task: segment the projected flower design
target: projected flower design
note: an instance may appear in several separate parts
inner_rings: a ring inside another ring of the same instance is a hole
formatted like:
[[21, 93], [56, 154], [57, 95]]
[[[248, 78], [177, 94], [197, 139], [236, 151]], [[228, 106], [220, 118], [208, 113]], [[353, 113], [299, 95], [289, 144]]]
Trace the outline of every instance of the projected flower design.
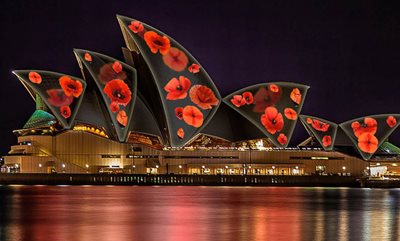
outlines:
[[59, 80], [60, 85], [64, 92], [66, 96], [72, 96], [76, 98], [77, 98], [81, 95], [83, 88], [82, 89], [82, 84], [80, 81], [71, 79], [69, 76], [61, 76]]
[[32, 71], [34, 72], [29, 72], [29, 79], [32, 83], [39, 84], [43, 81], [42, 80], [41, 75], [36, 72]]
[[333, 142], [335, 141], [337, 130], [338, 125], [332, 122], [316, 117], [306, 116], [304, 115], [300, 115], [300, 119], [304, 126], [312, 136], [316, 138], [317, 140], [326, 151], [334, 149], [333, 148]]
[[260, 87], [258, 91], [255, 93], [254, 97], [254, 101], [255, 107], [254, 105], [253, 111], [256, 112], [261, 113], [259, 112], [264, 112], [267, 107], [275, 105], [280, 99], [282, 95], [282, 91], [281, 90], [277, 85], [273, 84], [268, 86], [268, 88], [262, 87]]
[[274, 134], [277, 132], [281, 131], [284, 125], [284, 122], [282, 114], [278, 112], [278, 110], [274, 107], [268, 107], [265, 109], [265, 113], [261, 116], [261, 122], [265, 128], [270, 134]]
[[287, 143], [287, 137], [282, 133], [279, 134], [277, 139], [280, 144], [283, 145]]
[[175, 107], [175, 111], [176, 117], [180, 120], [184, 119], [183, 118], [183, 108], [181, 107], [177, 107], [176, 109]]
[[164, 64], [166, 65], [173, 70], [177, 72], [181, 72], [181, 71], [185, 70], [188, 63], [188, 59], [185, 53], [174, 47], [171, 47], [169, 51], [162, 57]]
[[327, 132], [330, 126], [328, 123], [321, 121], [317, 119], [312, 119], [311, 122], [312, 127], [316, 130], [319, 131], [323, 132]]
[[387, 117], [386, 122], [390, 128], [392, 128], [396, 126], [397, 122], [396, 118], [391, 115]]
[[146, 31], [144, 35], [144, 39], [150, 50], [153, 54], [155, 54], [159, 52], [163, 55], [167, 54], [170, 49], [170, 41], [168, 37], [164, 36], [162, 36], [153, 31]]
[[183, 99], [187, 97], [187, 92], [189, 89], [191, 85], [191, 83], [189, 79], [183, 76], [179, 76], [179, 78], [173, 78], [165, 85], [164, 90], [168, 93], [166, 97], [167, 100], [174, 100]]
[[352, 122], [351, 126], [353, 130], [354, 135], [358, 138], [359, 137], [363, 134], [365, 133], [369, 133], [373, 135], [376, 133], [377, 129], [377, 121], [373, 118], [368, 117], [364, 119], [363, 123], [361, 123], [358, 121], [356, 121]]
[[340, 125], [345, 132], [358, 150], [363, 158], [366, 160], [370, 159], [374, 153], [378, 150], [379, 147], [398, 126], [397, 117], [399, 119], [400, 115], [375, 115], [373, 116], [369, 116], [356, 119], [345, 122]]
[[62, 106], [60, 109], [61, 115], [65, 118], [67, 119], [68, 118], [71, 116], [71, 110], [69, 106]]
[[331, 136], [325, 135], [322, 140], [323, 145], [324, 147], [328, 147], [332, 144], [332, 140]]
[[69, 106], [73, 101], [73, 96], [67, 96], [62, 89], [50, 89], [46, 91], [46, 92], [49, 97], [47, 99], [50, 104], [56, 107]]
[[297, 114], [295, 110], [291, 108], [285, 108], [284, 110], [284, 114], [287, 119], [292, 120], [296, 120], [297, 118]]
[[128, 85], [122, 80], [118, 79], [115, 79], [110, 81], [106, 84], [104, 88], [104, 92], [108, 97], [112, 103], [126, 106], [131, 100], [131, 96], [132, 94], [130, 89]]
[[272, 83], [268, 83], [255, 85], [233, 93], [224, 98], [224, 102], [236, 110], [241, 114], [248, 119], [260, 129], [278, 146], [286, 146], [290, 139], [300, 111], [308, 88], [307, 86], [292, 83], [280, 82], [276, 82]]
[[191, 101], [202, 109], [211, 109], [213, 105], [214, 106], [218, 105], [219, 101], [212, 90], [206, 86], [202, 85], [195, 85], [191, 88], [190, 93], [190, 97]]
[[119, 62], [116, 62], [112, 63], [103, 64], [99, 71], [98, 77], [101, 81], [103, 84], [107, 84], [110, 81], [116, 79], [124, 80], [128, 77], [121, 67], [121, 65]]
[[128, 26], [131, 31], [135, 33], [139, 33], [143, 31], [144, 29], [144, 28], [143, 24], [138, 21], [131, 21], [131, 24], [129, 25]]
[[215, 113], [220, 103], [221, 98], [211, 79], [206, 72], [196, 60], [178, 43], [173, 39], [160, 31], [146, 24], [136, 20], [120, 16], [117, 16], [121, 25], [126, 31], [131, 42], [131, 46], [138, 50], [149, 68], [152, 78], [158, 89], [161, 98], [161, 102], [166, 119], [166, 123], [161, 123], [161, 125], [166, 125], [169, 141], [172, 146], [182, 146], [202, 129]]
[[203, 114], [197, 107], [193, 106], [187, 106], [183, 108], [183, 119], [186, 123], [187, 124], [196, 128], [200, 127], [203, 123]]
[[194, 74], [201, 72], [200, 71], [200, 67], [201, 69], [200, 65], [193, 63], [195, 64], [193, 64], [188, 67], [188, 71]]
[[36, 70], [37, 71], [29, 70], [18, 70], [13, 72], [25, 85], [29, 86], [31, 91], [35, 94], [39, 95], [41, 98], [63, 127], [69, 129], [72, 125], [76, 114], [82, 100], [83, 94], [87, 84], [82, 79], [76, 78], [71, 76], [53, 72]]

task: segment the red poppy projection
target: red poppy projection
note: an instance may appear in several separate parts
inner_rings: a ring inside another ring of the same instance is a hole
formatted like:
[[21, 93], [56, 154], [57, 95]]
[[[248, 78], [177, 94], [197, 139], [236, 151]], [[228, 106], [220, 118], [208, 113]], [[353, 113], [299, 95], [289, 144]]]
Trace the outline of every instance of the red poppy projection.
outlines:
[[167, 100], [173, 100], [184, 99], [187, 97], [187, 93], [191, 85], [191, 83], [189, 79], [183, 76], [179, 76], [179, 78], [173, 78], [165, 85], [164, 90], [168, 93], [166, 97]]
[[29, 87], [32, 95], [38, 94], [64, 128], [70, 129], [72, 125], [82, 100], [84, 91], [86, 87], [86, 84], [84, 80], [67, 75], [48, 71], [30, 71], [23, 70], [13, 72], [19, 79], [22, 82]]
[[398, 120], [400, 117], [400, 115], [390, 115], [387, 114], [383, 115], [376, 115], [364, 117], [348, 121], [339, 125], [345, 132], [352, 142], [354, 146], [365, 160], [369, 160], [374, 154], [378, 150], [379, 146], [383, 143], [398, 126]]
[[284, 122], [282, 114], [278, 112], [278, 110], [274, 107], [268, 107], [265, 109], [265, 113], [262, 115], [261, 116], [261, 122], [265, 128], [270, 134], [274, 134], [281, 131], [284, 125]]
[[[162, 32], [140, 21], [122, 16], [117, 16], [121, 28], [125, 34], [125, 39], [128, 48], [132, 51], [140, 52], [140, 55], [146, 63], [152, 78], [158, 90], [166, 122], [161, 123], [168, 132], [168, 141], [171, 146], [183, 146], [193, 137], [201, 131], [204, 126], [208, 123], [219, 107], [221, 100], [220, 94], [208, 74], [201, 66], [199, 62], [177, 42], [169, 36]], [[246, 98], [247, 103], [251, 101], [251, 95]]]
[[181, 72], [181, 71], [185, 70], [188, 63], [188, 59], [185, 53], [176, 48], [173, 47], [162, 57], [165, 64], [166, 65], [173, 70], [177, 72]]
[[[74, 51], [78, 61], [86, 68], [94, 80], [98, 88], [102, 95], [106, 108], [113, 123], [114, 128], [119, 141], [125, 141], [129, 132], [129, 125], [132, 115], [136, 99], [137, 84], [136, 81], [136, 70], [127, 64], [105, 55], [90, 51], [78, 49]], [[91, 61], [87, 61], [85, 57], [87, 54], [91, 56]]]
[[268, 83], [251, 86], [235, 92], [224, 98], [224, 102], [241, 114], [261, 130], [265, 135], [271, 139], [276, 146], [283, 147], [287, 146], [291, 137], [309, 87], [304, 85], [286, 82], [275, 82], [273, 83]]
[[300, 115], [299, 118], [301, 122], [306, 129], [310, 136], [314, 137], [322, 147], [325, 151], [333, 150], [334, 144], [336, 137], [338, 125], [337, 124], [327, 120], [320, 118], [312, 116], [302, 115]]

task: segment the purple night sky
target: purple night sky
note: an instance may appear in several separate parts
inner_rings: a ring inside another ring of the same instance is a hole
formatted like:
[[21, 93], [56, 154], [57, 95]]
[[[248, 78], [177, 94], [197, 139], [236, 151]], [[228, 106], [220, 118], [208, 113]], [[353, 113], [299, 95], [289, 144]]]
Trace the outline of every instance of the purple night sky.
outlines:
[[[383, 1], [271, 1], [150, 1], [146, 0], [114, 1], [37, 1], [5, 0], [0, 3], [1, 47], [0, 75], [3, 83], [0, 92], [2, 106], [0, 154], [5, 154], [16, 140], [12, 130], [21, 128], [36, 108], [34, 103], [22, 85], [10, 72], [15, 69], [41, 69], [81, 76], [72, 49], [79, 48], [91, 50], [122, 59], [121, 47], [125, 46], [115, 14], [120, 14], [140, 20], [168, 34], [180, 43], [197, 58], [210, 75], [223, 96], [243, 87], [258, 83], [281, 80], [302, 83], [311, 86], [301, 113], [321, 117], [338, 123], [361, 116], [384, 113], [400, 113], [400, 97], [397, 92], [400, 88], [400, 9]], [[290, 145], [294, 146], [307, 136], [305, 131], [299, 122]], [[396, 130], [391, 138], [392, 143], [400, 145], [400, 131]]]

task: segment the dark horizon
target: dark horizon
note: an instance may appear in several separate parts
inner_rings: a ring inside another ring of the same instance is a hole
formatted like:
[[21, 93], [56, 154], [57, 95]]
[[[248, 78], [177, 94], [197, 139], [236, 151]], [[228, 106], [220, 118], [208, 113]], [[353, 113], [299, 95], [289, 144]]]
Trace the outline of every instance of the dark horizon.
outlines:
[[[28, 93], [10, 71], [17, 69], [40, 69], [82, 76], [71, 49], [78, 48], [92, 50], [123, 60], [121, 49], [125, 44], [116, 18], [117, 14], [138, 19], [168, 34], [184, 46], [199, 61], [209, 74], [220, 91], [221, 95], [225, 96], [234, 91], [253, 84], [280, 80], [301, 83], [311, 86], [301, 113], [319, 117], [338, 123], [366, 115], [389, 113], [400, 113], [399, 101], [396, 95], [400, 85], [398, 67], [400, 63], [400, 18], [398, 6], [372, 1], [360, 1], [343, 4], [317, 1], [289, 2], [279, 1], [275, 2], [239, 1], [204, 1], [191, 3], [186, 1], [168, 1], [162, 2], [134, 1], [127, 3], [103, 3], [70, 1], [62, 2], [46, 1], [28, 2], [18, 1], [2, 1], [1, 15], [3, 55], [0, 71], [4, 86], [0, 91], [5, 108], [2, 120], [0, 154], [7, 154], [9, 146], [16, 144], [16, 137], [12, 134], [12, 130], [21, 128], [36, 108]], [[289, 146], [294, 146], [307, 137], [307, 133], [299, 122]], [[400, 131], [395, 131], [390, 140], [400, 146]]]

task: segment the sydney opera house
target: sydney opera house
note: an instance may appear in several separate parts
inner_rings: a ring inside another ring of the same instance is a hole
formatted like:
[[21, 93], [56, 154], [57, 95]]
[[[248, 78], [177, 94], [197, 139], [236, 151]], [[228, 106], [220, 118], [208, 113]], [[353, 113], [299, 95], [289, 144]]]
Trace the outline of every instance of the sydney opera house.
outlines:
[[[388, 142], [389, 136], [399, 126], [400, 114], [386, 114], [362, 117], [338, 124], [315, 116], [301, 114], [302, 104], [307, 104], [306, 98], [309, 87], [302, 84], [285, 82], [265, 82], [242, 89], [222, 98], [212, 80], [200, 63], [174, 39], [160, 31], [139, 21], [121, 16], [117, 17], [126, 45], [123, 49], [124, 62], [93, 51], [78, 49], [73, 50], [83, 76], [77, 77], [66, 74], [39, 70], [17, 70], [13, 72], [36, 103], [36, 109], [23, 127], [13, 132], [19, 140], [4, 158], [2, 171], [26, 173], [143, 173], [159, 174], [172, 173], [178, 174], [273, 175], [362, 175], [369, 172], [373, 174], [400, 174], [399, 160], [400, 149]], [[309, 138], [295, 146], [287, 147], [297, 122], [302, 124], [309, 134]]]

